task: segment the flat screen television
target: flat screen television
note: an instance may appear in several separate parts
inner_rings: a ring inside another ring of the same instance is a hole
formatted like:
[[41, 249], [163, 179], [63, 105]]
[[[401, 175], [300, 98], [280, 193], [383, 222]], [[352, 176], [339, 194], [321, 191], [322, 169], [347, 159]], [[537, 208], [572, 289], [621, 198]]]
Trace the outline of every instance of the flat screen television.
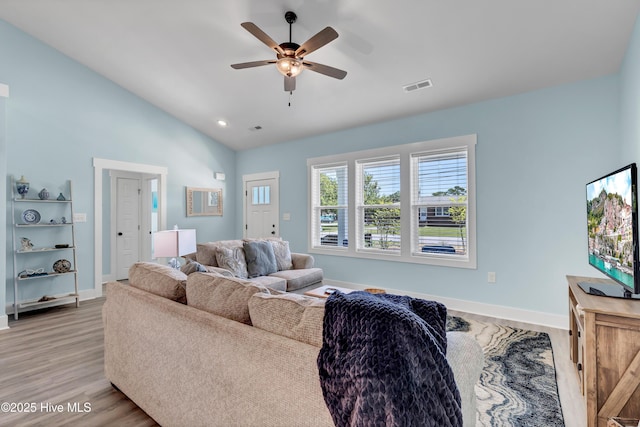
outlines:
[[587, 227], [588, 233], [588, 261], [591, 266], [615, 281], [618, 285], [609, 283], [589, 283], [585, 282], [578, 284], [589, 294], [625, 298], [640, 298], [640, 263], [638, 257], [638, 217], [636, 201], [637, 197], [637, 169], [634, 163], [586, 184]]

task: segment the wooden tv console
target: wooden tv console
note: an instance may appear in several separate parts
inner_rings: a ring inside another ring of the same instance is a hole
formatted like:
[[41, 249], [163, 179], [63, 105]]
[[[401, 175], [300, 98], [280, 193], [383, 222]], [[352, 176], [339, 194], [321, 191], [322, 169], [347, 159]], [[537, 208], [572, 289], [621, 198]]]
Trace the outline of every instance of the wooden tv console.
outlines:
[[570, 356], [577, 369], [581, 390], [586, 402], [588, 427], [606, 427], [608, 418], [618, 416], [632, 418], [640, 418], [640, 300], [632, 300], [591, 295], [585, 292], [577, 284], [581, 282], [598, 283], [615, 283], [609, 280], [572, 276], [567, 276], [569, 287]]

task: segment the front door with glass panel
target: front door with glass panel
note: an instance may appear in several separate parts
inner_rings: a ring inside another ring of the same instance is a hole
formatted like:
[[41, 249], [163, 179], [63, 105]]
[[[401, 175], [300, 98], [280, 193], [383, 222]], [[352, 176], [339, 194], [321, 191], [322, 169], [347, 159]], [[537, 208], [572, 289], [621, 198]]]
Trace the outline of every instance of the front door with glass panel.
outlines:
[[245, 237], [250, 238], [254, 238], [275, 237], [279, 236], [279, 224], [278, 220], [279, 212], [279, 199], [277, 181], [276, 179], [264, 179], [260, 180], [246, 181], [245, 186], [246, 208], [246, 214]]

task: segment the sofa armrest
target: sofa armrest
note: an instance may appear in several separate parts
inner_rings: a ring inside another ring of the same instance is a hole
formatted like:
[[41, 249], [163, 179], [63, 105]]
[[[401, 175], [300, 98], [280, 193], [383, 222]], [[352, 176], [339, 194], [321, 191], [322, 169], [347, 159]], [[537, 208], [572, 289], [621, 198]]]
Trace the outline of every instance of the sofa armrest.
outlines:
[[308, 269], [314, 267], [314, 257], [308, 254], [294, 253], [292, 251], [291, 256], [293, 269]]
[[461, 403], [463, 419], [463, 425], [466, 427], [472, 427], [476, 425], [476, 399], [475, 386], [478, 382], [484, 366], [484, 356], [482, 348], [476, 340], [467, 334], [460, 332], [447, 332], [447, 360], [452, 369], [461, 397]]

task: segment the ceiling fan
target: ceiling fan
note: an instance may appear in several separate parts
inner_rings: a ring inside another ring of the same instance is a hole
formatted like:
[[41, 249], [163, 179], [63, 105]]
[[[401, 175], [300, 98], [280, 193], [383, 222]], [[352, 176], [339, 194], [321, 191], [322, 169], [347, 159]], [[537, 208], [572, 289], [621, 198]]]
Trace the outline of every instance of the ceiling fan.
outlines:
[[342, 79], [346, 76], [347, 72], [333, 67], [304, 60], [305, 56], [329, 43], [338, 37], [338, 33], [331, 27], [326, 27], [301, 45], [291, 42], [292, 25], [297, 19], [297, 14], [288, 10], [285, 14], [285, 20], [290, 26], [289, 41], [278, 44], [257, 26], [251, 22], [245, 22], [240, 25], [270, 48], [276, 52], [276, 59], [232, 64], [231, 68], [238, 69], [256, 67], [275, 63], [279, 72], [284, 75], [284, 90], [290, 92], [296, 89], [296, 76], [306, 69], [337, 79]]

